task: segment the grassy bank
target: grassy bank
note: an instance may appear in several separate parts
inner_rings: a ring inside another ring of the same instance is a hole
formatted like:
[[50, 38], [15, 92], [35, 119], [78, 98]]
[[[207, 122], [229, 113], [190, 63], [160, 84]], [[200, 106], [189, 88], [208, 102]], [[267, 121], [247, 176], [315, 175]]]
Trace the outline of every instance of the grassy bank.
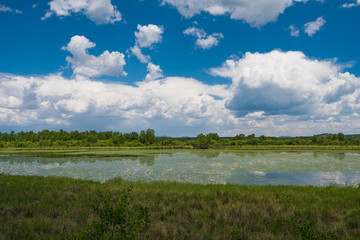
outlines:
[[[212, 149], [219, 149], [242, 150], [360, 150], [360, 145], [243, 145], [227, 146], [215, 145], [211, 145], [207, 148]], [[106, 149], [113, 150], [151, 149], [195, 149], [191, 146], [174, 145], [168, 146], [157, 146], [154, 145], [150, 146], [138, 146], [134, 147], [122, 146], [103, 146], [99, 147], [93, 146], [88, 147], [70, 146], [63, 146], [43, 147], [39, 146], [29, 147], [6, 147], [0, 148], [0, 151], [18, 151], [41, 150], [98, 150], [102, 150]]]
[[96, 192], [100, 190], [110, 192], [111, 196], [118, 197], [122, 190], [132, 186], [131, 199], [132, 204], [141, 205], [148, 208], [150, 213], [150, 224], [148, 229], [141, 234], [141, 239], [322, 239], [339, 237], [350, 239], [360, 239], [360, 189], [348, 187], [325, 187], [267, 186], [263, 187], [220, 185], [201, 185], [170, 183], [133, 183], [125, 182], [119, 179], [103, 184], [88, 181], [51, 177], [47, 178], [39, 177], [11, 176], [0, 175], [0, 239], [70, 239], [77, 235], [96, 217], [91, 207]]

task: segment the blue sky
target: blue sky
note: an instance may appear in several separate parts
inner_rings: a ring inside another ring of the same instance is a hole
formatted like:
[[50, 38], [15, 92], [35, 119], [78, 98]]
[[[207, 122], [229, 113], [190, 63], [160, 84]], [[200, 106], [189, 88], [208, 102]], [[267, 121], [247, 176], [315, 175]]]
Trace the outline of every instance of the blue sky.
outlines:
[[135, 0], [131, 1], [113, 0], [0, 0], [0, 25], [1, 29], [0, 46], [0, 131], [40, 130], [44, 129], [137, 131], [152, 127], [158, 135], [185, 136], [195, 136], [199, 133], [217, 132], [223, 136], [232, 136], [240, 133], [262, 135], [311, 135], [315, 133], [331, 132], [358, 133], [360, 112], [360, 28], [360, 1], [278, 0]]

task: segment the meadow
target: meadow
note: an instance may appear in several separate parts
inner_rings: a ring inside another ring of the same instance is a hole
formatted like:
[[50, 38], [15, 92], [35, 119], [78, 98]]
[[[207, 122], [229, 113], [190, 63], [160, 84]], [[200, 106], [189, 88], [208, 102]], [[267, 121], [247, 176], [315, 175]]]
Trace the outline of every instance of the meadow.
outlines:
[[167, 182], [127, 182], [120, 178], [102, 184], [97, 182], [55, 177], [23, 176], [14, 176], [0, 175], [0, 239], [77, 239], [90, 223], [98, 218], [93, 209], [93, 203], [99, 191], [109, 193], [109, 199], [116, 202], [120, 197], [124, 189], [132, 188], [129, 201], [131, 206], [141, 206], [149, 210], [149, 223], [147, 228], [140, 234], [138, 239], [360, 239], [360, 189], [356, 187], [346, 187], [254, 186], [186, 184]]

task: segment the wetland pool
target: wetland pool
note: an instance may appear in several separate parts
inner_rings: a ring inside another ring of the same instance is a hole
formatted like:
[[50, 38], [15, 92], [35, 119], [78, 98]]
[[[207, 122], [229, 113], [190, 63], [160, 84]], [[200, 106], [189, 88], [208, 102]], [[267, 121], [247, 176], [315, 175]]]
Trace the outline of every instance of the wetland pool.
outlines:
[[206, 150], [68, 150], [46, 151], [0, 151], [0, 173], [10, 175], [62, 176], [104, 182], [119, 177], [129, 181], [139, 181], [152, 182], [157, 181], [208, 184], [268, 185], [300, 185], [327, 186], [331, 185], [342, 186], [358, 186], [360, 182], [360, 151], [352, 151], [348, 150], [340, 151], [285, 151], [255, 150], [251, 151], [239, 150], [227, 150], [210, 149]]

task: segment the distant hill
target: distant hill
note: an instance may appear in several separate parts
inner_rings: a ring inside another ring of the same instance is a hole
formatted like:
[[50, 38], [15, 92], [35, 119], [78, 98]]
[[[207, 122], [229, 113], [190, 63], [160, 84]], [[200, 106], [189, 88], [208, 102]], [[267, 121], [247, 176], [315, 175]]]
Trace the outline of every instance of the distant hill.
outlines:
[[[290, 139], [299, 138], [308, 139], [314, 136], [295, 136], [297, 137], [290, 136], [280, 136], [279, 139]], [[345, 135], [345, 139], [351, 139], [355, 138], [358, 139], [360, 138], [360, 134], [347, 134], [349, 135]], [[188, 140], [192, 139], [196, 139], [196, 137], [182, 136], [184, 137], [174, 137], [173, 139], [177, 140], [184, 139]], [[318, 134], [314, 135], [317, 136], [319, 138], [325, 138], [329, 135], [333, 135], [333, 133], [320, 133], [322, 134]], [[160, 139], [167, 139], [172, 137], [166, 136], [157, 137]], [[232, 137], [220, 137], [220, 139], [230, 139], [234, 137]], [[256, 138], [259, 138], [259, 136], [256, 136]], [[271, 136], [267, 136], [265, 137], [269, 137]]]
[[349, 135], [345, 135], [345, 139], [351, 139], [356, 138], [360, 138], [360, 134], [351, 134]]
[[[345, 134], [345, 139], [352, 139], [356, 138], [356, 139], [360, 138], [360, 134], [347, 134], [346, 136]], [[317, 134], [316, 136], [320, 138], [320, 137], [325, 138], [330, 135], [334, 135], [331, 133], [323, 133], [321, 134]]]

